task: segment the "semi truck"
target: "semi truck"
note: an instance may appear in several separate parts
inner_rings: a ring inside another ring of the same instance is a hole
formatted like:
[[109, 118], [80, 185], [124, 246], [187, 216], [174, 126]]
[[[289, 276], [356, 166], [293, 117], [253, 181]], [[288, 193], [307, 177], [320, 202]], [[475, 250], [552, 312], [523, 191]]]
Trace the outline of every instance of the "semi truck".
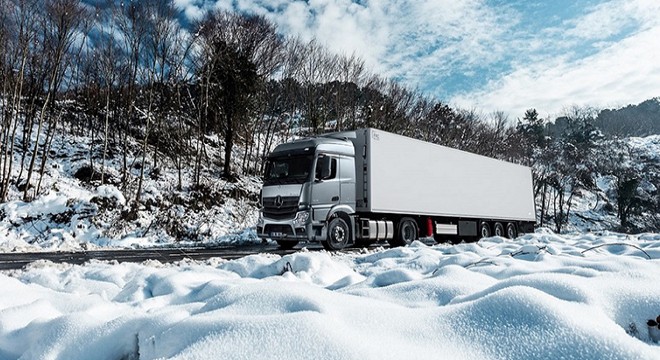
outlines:
[[531, 168], [371, 128], [340, 132], [302, 139], [278, 145], [267, 158], [260, 197], [260, 213], [256, 229], [259, 238], [275, 240], [282, 248], [291, 248], [301, 241], [320, 242], [327, 250], [340, 250], [348, 246], [361, 246], [387, 241], [392, 246], [404, 246], [422, 237], [432, 237], [437, 241], [475, 241], [482, 237], [497, 236], [514, 238], [521, 233], [533, 231], [536, 219]]

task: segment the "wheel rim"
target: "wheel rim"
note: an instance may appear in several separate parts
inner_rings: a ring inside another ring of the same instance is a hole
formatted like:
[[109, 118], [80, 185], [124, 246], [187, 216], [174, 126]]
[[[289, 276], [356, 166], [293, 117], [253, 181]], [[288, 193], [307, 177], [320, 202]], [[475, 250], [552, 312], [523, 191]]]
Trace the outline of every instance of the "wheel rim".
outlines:
[[333, 228], [331, 240], [333, 241], [333, 243], [339, 244], [344, 242], [346, 238], [346, 232], [344, 228], [343, 228], [341, 224], [338, 224]]
[[495, 227], [495, 235], [500, 237], [504, 235], [504, 230], [502, 225], [498, 223]]
[[482, 238], [485, 238], [490, 236], [490, 231], [487, 224], [482, 224], [481, 229], [481, 234]]
[[406, 220], [401, 227], [401, 238], [405, 243], [409, 243], [415, 240], [415, 227], [411, 222], [407, 221]]
[[349, 235], [348, 230], [348, 226], [344, 220], [340, 218], [336, 218], [338, 219], [333, 220], [330, 226], [327, 243], [329, 249], [334, 250], [341, 250], [348, 242], [348, 237]]
[[507, 229], [507, 234], [510, 239], [513, 239], [517, 236], [515, 226], [512, 224], [508, 224]]

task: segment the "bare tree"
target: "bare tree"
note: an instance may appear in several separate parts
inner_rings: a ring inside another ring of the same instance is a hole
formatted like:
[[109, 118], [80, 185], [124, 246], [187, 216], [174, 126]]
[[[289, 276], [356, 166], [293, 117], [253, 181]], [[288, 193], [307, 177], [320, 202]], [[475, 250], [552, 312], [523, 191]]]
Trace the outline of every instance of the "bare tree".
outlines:
[[199, 74], [206, 76], [207, 102], [210, 91], [219, 105], [215, 108], [207, 108], [213, 125], [220, 127], [224, 134], [225, 142], [223, 176], [229, 179], [233, 178], [231, 166], [232, 152], [236, 136], [236, 131], [242, 121], [248, 121], [254, 107], [254, 97], [266, 78], [272, 75], [279, 66], [281, 59], [278, 54], [282, 46], [281, 38], [277, 35], [274, 25], [261, 16], [245, 16], [224, 12], [215, 12], [208, 15], [199, 28], [209, 56]]
[[[101, 168], [101, 184], [104, 184], [106, 180], [106, 165], [110, 125], [110, 119], [112, 111], [111, 106], [111, 97], [118, 83], [122, 66], [121, 55], [122, 50], [119, 45], [114, 33], [116, 24], [112, 21], [108, 21], [110, 28], [106, 31], [102, 26], [100, 31], [102, 39], [95, 49], [92, 60], [98, 79], [99, 87], [105, 92], [104, 97], [103, 136], [103, 144]], [[101, 15], [112, 16], [112, 12], [107, 12]]]
[[308, 123], [309, 130], [313, 133], [317, 133], [321, 127], [325, 125], [326, 116], [324, 112], [327, 111], [321, 105], [324, 96], [321, 85], [328, 82], [334, 70], [333, 67], [334, 64], [327, 49], [317, 43], [315, 39], [304, 45], [302, 59], [297, 63], [301, 66], [298, 71], [300, 81], [304, 89], [305, 117]]
[[[1, 191], [0, 197], [2, 201], [6, 200], [10, 183], [14, 157], [14, 148], [17, 129], [21, 110], [27, 65], [32, 52], [31, 46], [36, 36], [36, 29], [32, 20], [35, 15], [34, 11], [35, 1], [20, 1], [15, 3], [3, 4], [8, 12], [2, 11], [5, 15], [4, 38], [6, 66], [3, 88], [5, 92], [12, 86], [11, 95], [5, 97], [3, 129], [2, 134], [4, 147], [3, 151]], [[16, 37], [10, 36], [13, 31]], [[16, 75], [14, 69], [18, 69]]]
[[171, 102], [169, 98], [168, 84], [171, 79], [172, 71], [176, 65], [174, 57], [177, 50], [174, 46], [178, 45], [178, 34], [181, 30], [178, 24], [177, 17], [180, 12], [171, 1], [154, 1], [149, 3], [149, 35], [147, 38], [146, 47], [149, 75], [152, 91], [156, 91], [158, 104], [154, 113], [156, 131], [159, 137], [154, 139], [153, 160], [153, 167], [157, 169], [159, 147], [161, 143], [160, 137], [163, 133], [163, 119], [171, 109]]
[[358, 96], [359, 88], [362, 84], [366, 75], [365, 67], [365, 63], [353, 53], [349, 56], [345, 55], [341, 55], [336, 58], [337, 63], [335, 67], [339, 86], [334, 91], [335, 110], [337, 119], [336, 130], [341, 131], [346, 127], [345, 122], [349, 120], [351, 128], [356, 128], [356, 124], [358, 104]]
[[113, 15], [120, 33], [123, 41], [122, 48], [129, 71], [126, 79], [124, 79], [126, 90], [124, 96], [124, 104], [122, 107], [124, 111], [121, 137], [122, 139], [122, 189], [126, 190], [129, 181], [128, 158], [129, 147], [128, 138], [131, 124], [136, 106], [136, 100], [139, 84], [138, 76], [143, 57], [143, 51], [148, 31], [148, 17], [145, 2], [122, 2], [118, 7], [112, 0], [108, 0], [114, 13]]
[[182, 190], [183, 186], [182, 174], [184, 166], [184, 162], [187, 156], [187, 144], [186, 139], [190, 138], [190, 132], [186, 120], [188, 117], [187, 109], [192, 108], [194, 104], [189, 91], [194, 73], [188, 63], [195, 42], [195, 38], [189, 34], [175, 27], [174, 32], [171, 39], [173, 43], [169, 61], [169, 82], [170, 86], [174, 86], [174, 96], [175, 110], [173, 115], [175, 119], [175, 123], [170, 125], [170, 131], [165, 132], [170, 136], [170, 140], [172, 147], [167, 152], [171, 158], [177, 170], [177, 190]]
[[[144, 1], [141, 9], [147, 28], [147, 35], [145, 39], [145, 60], [148, 66], [144, 69], [146, 84], [148, 91], [147, 111], [138, 110], [143, 116], [145, 120], [144, 133], [142, 144], [141, 163], [136, 194], [136, 202], [140, 202], [150, 134], [152, 130], [150, 126], [155, 126], [158, 133], [162, 133], [163, 118], [168, 113], [166, 97], [166, 79], [169, 75], [172, 65], [171, 57], [173, 52], [173, 46], [178, 29], [176, 18], [178, 12], [172, 2], [152, 1]], [[153, 155], [153, 169], [157, 168], [158, 154], [160, 139], [156, 137]], [[154, 104], [156, 97], [159, 104]]]
[[[37, 156], [40, 137], [42, 133], [43, 124], [49, 108], [58, 90], [66, 70], [65, 56], [73, 43], [84, 18], [84, 8], [75, 0], [49, 0], [44, 3], [45, 15], [42, 19], [44, 34], [43, 42], [47, 53], [45, 54], [49, 60], [47, 91], [40, 113], [35, 142], [27, 173], [26, 185], [23, 196], [25, 200], [29, 200], [29, 191], [32, 174]], [[48, 141], [44, 145], [44, 152], [48, 143]], [[52, 126], [57, 125], [53, 122]]]

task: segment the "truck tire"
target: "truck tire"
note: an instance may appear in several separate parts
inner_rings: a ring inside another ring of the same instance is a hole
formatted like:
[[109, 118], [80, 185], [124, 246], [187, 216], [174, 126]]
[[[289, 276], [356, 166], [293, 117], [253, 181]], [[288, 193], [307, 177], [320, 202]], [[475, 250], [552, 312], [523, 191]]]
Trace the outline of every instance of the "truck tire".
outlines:
[[487, 222], [483, 221], [480, 225], [480, 237], [482, 238], [486, 238], [491, 236], [491, 230], [489, 225]]
[[495, 236], [504, 237], [505, 235], [504, 227], [501, 222], [496, 222], [494, 226], [494, 234]]
[[348, 243], [350, 238], [350, 229], [348, 224], [342, 217], [336, 217], [331, 220], [328, 226], [328, 231], [327, 235], [326, 240], [321, 242], [324, 248], [328, 250], [334, 251], [338, 251], [343, 249]]
[[511, 239], [515, 239], [517, 236], [518, 235], [516, 225], [513, 223], [508, 223], [506, 229], [506, 234], [507, 238]]
[[296, 246], [299, 242], [300, 241], [290, 241], [280, 240], [276, 240], [277, 243], [281, 249], [287, 250], [291, 249]]
[[390, 240], [389, 242], [392, 247], [403, 246], [409, 245], [409, 244], [418, 239], [418, 229], [417, 224], [415, 220], [411, 218], [402, 218], [397, 228], [397, 233], [394, 239]]

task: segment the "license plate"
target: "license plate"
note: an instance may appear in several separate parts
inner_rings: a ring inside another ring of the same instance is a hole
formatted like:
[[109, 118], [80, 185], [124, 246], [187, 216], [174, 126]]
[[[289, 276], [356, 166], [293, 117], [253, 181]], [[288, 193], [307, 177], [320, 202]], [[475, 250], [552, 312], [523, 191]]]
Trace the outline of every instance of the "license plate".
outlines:
[[285, 236], [285, 234], [281, 232], [271, 232], [270, 235], [272, 238], [281, 238]]

